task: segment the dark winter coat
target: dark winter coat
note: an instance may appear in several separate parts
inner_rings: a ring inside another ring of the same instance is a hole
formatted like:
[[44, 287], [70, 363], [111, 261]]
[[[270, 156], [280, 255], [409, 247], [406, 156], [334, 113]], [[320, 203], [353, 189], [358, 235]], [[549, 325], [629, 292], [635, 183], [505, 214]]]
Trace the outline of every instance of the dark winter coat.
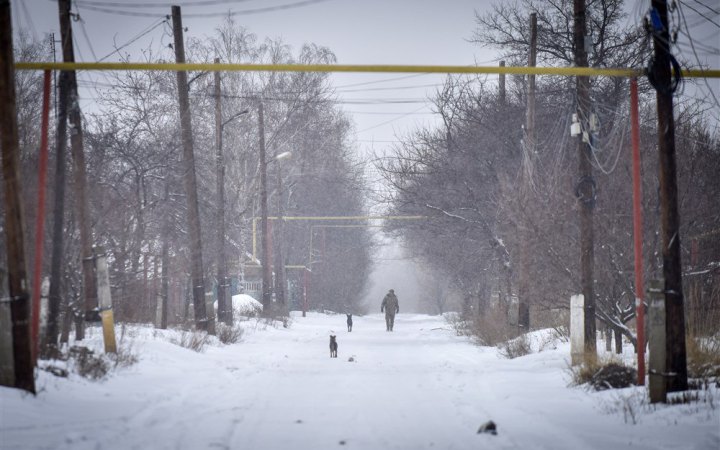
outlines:
[[384, 309], [386, 315], [390, 315], [394, 316], [395, 314], [399, 312], [399, 303], [397, 298], [394, 293], [388, 293], [384, 298], [381, 305], [381, 313]]

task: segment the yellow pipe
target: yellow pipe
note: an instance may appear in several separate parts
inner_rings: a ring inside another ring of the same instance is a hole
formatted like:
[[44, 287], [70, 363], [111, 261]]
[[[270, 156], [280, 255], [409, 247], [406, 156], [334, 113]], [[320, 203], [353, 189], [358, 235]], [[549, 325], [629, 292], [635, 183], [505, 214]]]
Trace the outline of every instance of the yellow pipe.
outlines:
[[[15, 64], [16, 70], [95, 70], [118, 71], [138, 70], [183, 71], [265, 71], [288, 72], [345, 72], [368, 73], [444, 73], [467, 74], [499, 74], [532, 75], [635, 77], [644, 75], [645, 69], [635, 68], [558, 67], [465, 66], [445, 65], [350, 65], [328, 64], [222, 64], [200, 63], [135, 63], [105, 62], [101, 63], [19, 62]], [[704, 70], [682, 70], [682, 76], [688, 78], [720, 78], [720, 69]]]

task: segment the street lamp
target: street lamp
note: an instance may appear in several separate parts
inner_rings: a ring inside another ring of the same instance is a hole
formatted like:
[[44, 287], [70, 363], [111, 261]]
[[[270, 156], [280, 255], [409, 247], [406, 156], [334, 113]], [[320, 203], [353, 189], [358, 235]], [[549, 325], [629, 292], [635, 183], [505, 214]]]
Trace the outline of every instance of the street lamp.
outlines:
[[263, 317], [272, 317], [272, 276], [270, 258], [268, 219], [267, 192], [267, 167], [264, 128], [264, 114], [263, 103], [259, 101], [258, 108], [259, 146], [260, 177], [261, 191], [260, 195], [261, 219], [262, 263], [262, 295]]
[[215, 106], [216, 140], [216, 187], [218, 208], [217, 213], [218, 253], [217, 270], [217, 277], [218, 287], [217, 291], [218, 307], [218, 319], [231, 327], [233, 321], [232, 312], [232, 300], [228, 296], [229, 281], [227, 275], [227, 269], [225, 219], [225, 190], [224, 185], [225, 167], [223, 155], [223, 132], [225, 125], [242, 115], [246, 114], [250, 111], [246, 109], [233, 115], [226, 120], [222, 122], [222, 114], [220, 90], [220, 80], [219, 73], [215, 72], [215, 90], [216, 102]]
[[[263, 314], [266, 318], [273, 316], [272, 305], [272, 284], [271, 239], [268, 220], [267, 189], [267, 165], [275, 161], [279, 161], [287, 158], [291, 156], [291, 152], [284, 152], [277, 155], [269, 161], [266, 160], [266, 154], [264, 134], [264, 118], [262, 104], [261, 102], [259, 109], [260, 147], [260, 172], [261, 194], [261, 237], [263, 250], [262, 255], [262, 292]], [[278, 299], [284, 306], [284, 289], [279, 289], [280, 293]], [[277, 276], [279, 278], [285, 278], [281, 275], [282, 269]], [[282, 259], [282, 254], [278, 256]], [[282, 253], [282, 249], [278, 252]]]
[[285, 281], [284, 250], [284, 231], [283, 208], [283, 196], [281, 166], [280, 161], [291, 157], [293, 153], [286, 151], [275, 156], [274, 161], [277, 161], [276, 176], [277, 174], [277, 202], [278, 216], [276, 228], [277, 241], [276, 262], [275, 266], [276, 270], [275, 286], [276, 292], [276, 299], [284, 315], [287, 311]]

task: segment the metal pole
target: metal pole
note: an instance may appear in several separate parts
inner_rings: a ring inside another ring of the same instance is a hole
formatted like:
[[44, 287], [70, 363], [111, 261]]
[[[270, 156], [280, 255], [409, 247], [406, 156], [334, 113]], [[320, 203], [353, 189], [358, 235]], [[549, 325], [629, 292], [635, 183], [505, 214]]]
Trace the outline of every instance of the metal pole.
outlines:
[[[232, 325], [232, 308], [228, 308], [227, 289], [227, 267], [225, 229], [225, 194], [224, 183], [225, 167], [223, 153], [223, 132], [222, 113], [220, 72], [215, 71], [214, 78], [216, 141], [216, 164], [217, 182], [216, 186], [217, 200], [217, 230], [218, 234], [217, 265], [217, 279], [218, 321], [221, 321], [228, 325]], [[219, 65], [220, 59], [215, 57], [215, 63]]]
[[638, 376], [638, 385], [645, 385], [645, 340], [644, 317], [645, 313], [644, 298], [643, 264], [642, 251], [642, 207], [640, 157], [639, 130], [638, 91], [636, 78], [631, 78], [631, 123], [632, 131], [633, 199], [634, 250], [635, 254], [635, 279], [636, 301], [637, 346]]
[[263, 104], [261, 100], [258, 106], [259, 136], [260, 181], [261, 185], [261, 242], [263, 254], [262, 259], [262, 293], [263, 315], [267, 317], [271, 316], [272, 298], [272, 279], [268, 222], [267, 187], [267, 167], [265, 143], [264, 128], [264, 117]]
[[277, 185], [277, 198], [278, 218], [276, 226], [277, 241], [276, 246], [276, 263], [275, 267], [276, 275], [276, 299], [278, 307], [282, 309], [282, 314], [286, 313], [285, 283], [284, 254], [283, 250], [284, 236], [283, 205], [282, 174], [281, 169], [281, 161], [278, 159], [275, 160], [276, 167]]

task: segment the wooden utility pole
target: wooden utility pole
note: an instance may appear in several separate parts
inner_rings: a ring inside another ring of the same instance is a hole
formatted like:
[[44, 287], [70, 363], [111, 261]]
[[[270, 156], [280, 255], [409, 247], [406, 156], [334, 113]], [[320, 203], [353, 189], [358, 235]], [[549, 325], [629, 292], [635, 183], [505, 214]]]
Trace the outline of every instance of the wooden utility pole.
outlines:
[[[588, 125], [591, 108], [589, 77], [579, 75], [576, 79], [577, 115], [583, 129], [578, 138], [577, 149], [579, 164], [579, 178], [576, 188], [576, 194], [580, 208], [580, 239], [581, 261], [581, 288], [584, 299], [584, 310], [585, 314], [584, 323], [586, 361], [596, 357], [596, 332], [595, 303], [593, 287], [594, 279], [594, 244], [593, 213], [596, 197], [596, 185], [592, 175], [591, 157], [592, 158], [590, 143], [585, 141], [583, 136], [585, 131], [589, 132]], [[588, 67], [588, 58], [585, 45], [586, 19], [586, 9], [585, 0], [574, 0], [574, 31], [575, 63], [576, 67]]]
[[51, 357], [56, 356], [60, 329], [59, 321], [62, 302], [61, 298], [64, 236], [65, 235], [64, 224], [65, 187], [66, 169], [67, 130], [68, 72], [60, 72], [57, 97], [59, 103], [57, 113], [57, 123], [55, 149], [55, 169], [52, 242], [48, 312], [48, 321], [41, 352], [44, 356]]
[[666, 346], [667, 392], [687, 390], [687, 363], [685, 335], [684, 300], [682, 282], [680, 243], [680, 218], [678, 208], [678, 198], [676, 172], [673, 101], [669, 28], [667, 13], [667, 2], [663, 0], [652, 0], [652, 7], [659, 17], [662, 27], [653, 31], [654, 61], [652, 68], [653, 83], [656, 90], [658, 120], [659, 180], [661, 211], [662, 245], [666, 324]]
[[[82, 123], [75, 71], [67, 71], [68, 104], [67, 105], [71, 144], [74, 166], [74, 189], [77, 220], [80, 231], [81, 257], [81, 262], [83, 273], [83, 291], [85, 320], [99, 321], [96, 282], [94, 268], [94, 257], [92, 239], [92, 232], [86, 188], [86, 166], [84, 157]], [[70, 12], [70, 0], [58, 0], [61, 38], [64, 62], [75, 62], [74, 57], [73, 39]], [[80, 340], [84, 338], [84, 333], [82, 322], [77, 322], [76, 337]]]
[[[228, 287], [227, 269], [225, 229], [225, 192], [224, 183], [225, 167], [223, 153], [223, 133], [220, 72], [215, 70], [214, 77], [215, 111], [216, 155], [217, 226], [218, 237], [217, 262], [217, 275], [218, 321], [222, 321], [228, 325], [232, 325], [232, 307], [228, 308]], [[214, 63], [220, 64], [220, 58], [215, 58]]]
[[9, 302], [11, 315], [15, 387], [34, 393], [35, 389], [34, 378], [34, 363], [32, 358], [31, 323], [31, 309], [23, 237], [24, 226], [20, 187], [19, 154], [20, 154], [16, 104], [14, 60], [12, 36], [11, 11], [9, 0], [0, 0], [0, 143], [2, 154], [2, 171], [4, 182], [5, 204], [5, 230], [8, 272], [8, 296], [0, 299], [0, 301]]
[[[193, 300], [196, 328], [207, 331], [208, 325], [205, 303], [205, 291], [203, 271], [201, 235], [195, 166], [194, 161], [193, 139], [187, 77], [186, 71], [177, 71], [177, 79], [184, 166], [184, 177], [187, 202], [189, 230]], [[175, 54], [177, 63], [184, 63], [185, 59], [181, 10], [180, 6], [172, 6], [172, 16]]]
[[[524, 137], [524, 146], [523, 177], [525, 181], [521, 194], [523, 206], [527, 206], [534, 170], [533, 168], [536, 150], [535, 143], [535, 96], [536, 86], [535, 75], [528, 75], [528, 87], [525, 130]], [[520, 272], [518, 294], [518, 327], [526, 333], [530, 328], [530, 258], [530, 245], [532, 237], [527, 225], [521, 224]], [[528, 58], [528, 66], [532, 67], [536, 66], [537, 44], [537, 14], [533, 12], [530, 16], [530, 46]], [[526, 222], [530, 219], [525, 218], [522, 222]]]
[[[160, 316], [158, 325], [160, 329], [167, 329], [168, 319], [169, 279], [168, 281], [169, 271], [169, 247], [171, 224], [171, 214], [166, 210], [165, 215], [163, 229], [163, 237], [161, 263], [162, 267], [161, 272], [161, 284], [160, 303], [159, 307], [160, 311]], [[168, 207], [170, 199], [170, 171], [168, 169], [165, 182], [165, 206]]]
[[270, 258], [270, 240], [268, 224], [267, 183], [267, 167], [264, 128], [264, 113], [262, 100], [260, 101], [258, 107], [259, 141], [260, 178], [261, 190], [260, 194], [261, 212], [261, 233], [262, 257], [262, 293], [263, 315], [267, 317], [271, 316], [272, 300], [272, 264]]

